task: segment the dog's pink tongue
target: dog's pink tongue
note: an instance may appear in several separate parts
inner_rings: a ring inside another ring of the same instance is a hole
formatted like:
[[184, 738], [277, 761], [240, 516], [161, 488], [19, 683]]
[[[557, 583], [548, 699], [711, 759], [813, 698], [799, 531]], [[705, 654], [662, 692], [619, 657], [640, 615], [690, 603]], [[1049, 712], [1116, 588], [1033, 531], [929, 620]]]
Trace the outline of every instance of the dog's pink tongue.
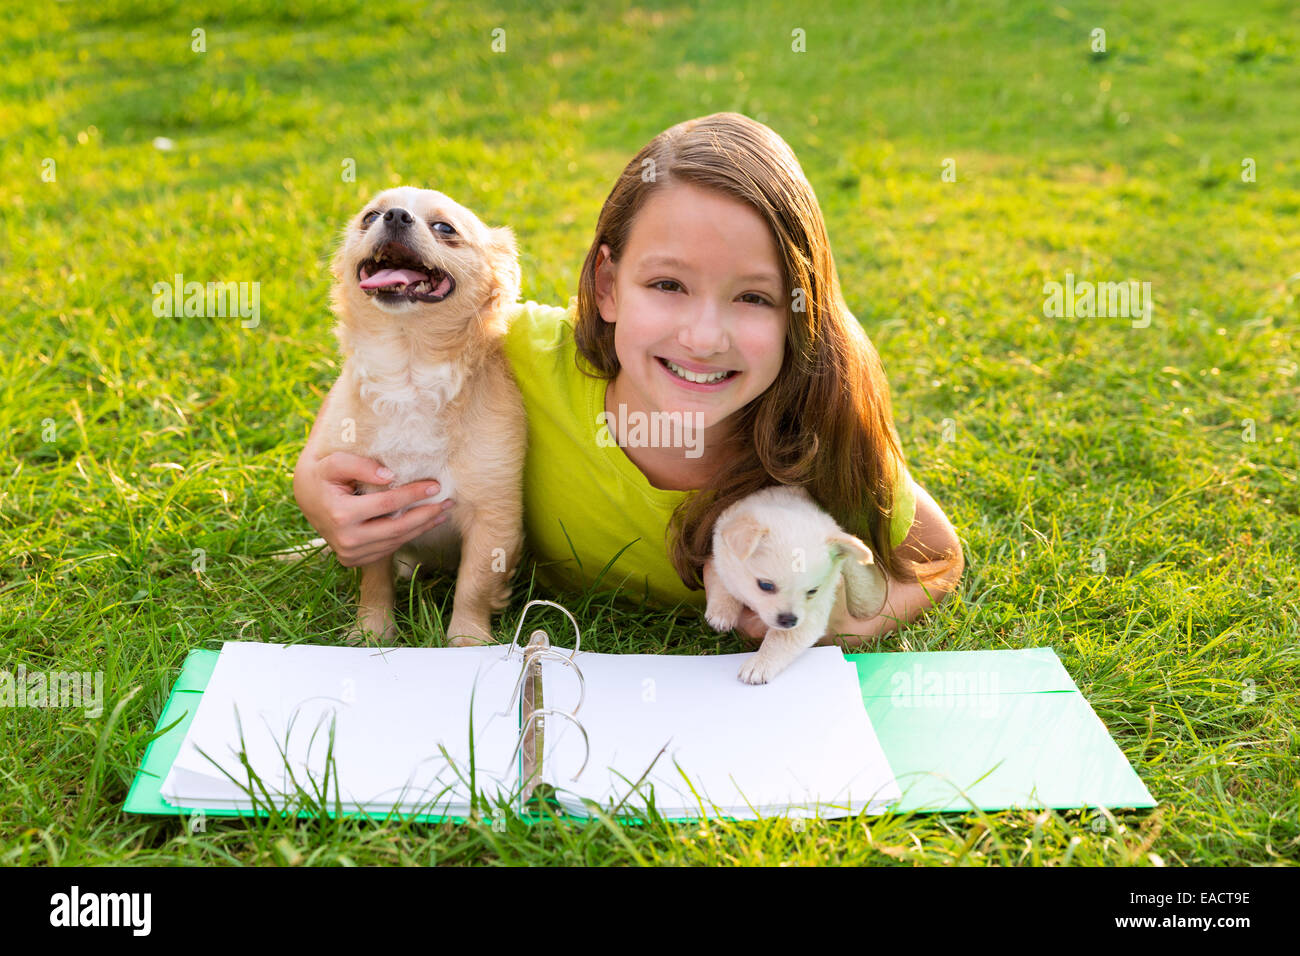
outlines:
[[386, 269], [378, 272], [361, 281], [360, 288], [366, 289], [377, 288], [395, 285], [408, 285], [423, 280], [428, 277], [423, 273], [408, 269]]

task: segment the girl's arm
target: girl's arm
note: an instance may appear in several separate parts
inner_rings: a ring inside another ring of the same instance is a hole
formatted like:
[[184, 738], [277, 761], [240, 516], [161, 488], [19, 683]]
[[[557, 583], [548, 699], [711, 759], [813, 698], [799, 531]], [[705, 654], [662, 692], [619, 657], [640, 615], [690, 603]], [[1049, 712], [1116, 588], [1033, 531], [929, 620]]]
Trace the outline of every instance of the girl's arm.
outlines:
[[903, 582], [890, 578], [886, 605], [877, 616], [867, 619], [854, 618], [845, 612], [841, 615], [833, 614], [828, 626], [828, 633], [818, 644], [839, 644], [850, 647], [865, 643], [866, 639], [884, 634], [919, 617], [930, 607], [943, 601], [955, 589], [964, 568], [964, 556], [955, 530], [943, 511], [926, 491], [913, 480], [916, 508], [913, 524], [907, 536], [899, 547], [898, 553], [914, 561], [927, 563], [945, 561], [949, 552], [956, 558], [955, 565], [943, 575], [924, 584], [920, 582]]

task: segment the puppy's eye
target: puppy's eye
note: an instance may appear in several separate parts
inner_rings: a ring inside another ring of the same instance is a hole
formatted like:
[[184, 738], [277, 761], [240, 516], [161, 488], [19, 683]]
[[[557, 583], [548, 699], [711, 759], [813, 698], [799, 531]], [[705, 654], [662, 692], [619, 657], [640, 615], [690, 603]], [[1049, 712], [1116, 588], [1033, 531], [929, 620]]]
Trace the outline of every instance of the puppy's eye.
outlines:
[[438, 234], [453, 237], [458, 235], [455, 229], [448, 223], [444, 221], [434, 221], [430, 223], [431, 230]]
[[818, 588], [813, 588], [807, 592], [807, 596], [811, 597], [817, 593]]
[[759, 588], [764, 591], [770, 593], [776, 591], [776, 587], [773, 582], [759, 579], [756, 579]]
[[376, 210], [371, 210], [364, 215], [361, 223], [363, 227], [368, 227], [381, 214]]

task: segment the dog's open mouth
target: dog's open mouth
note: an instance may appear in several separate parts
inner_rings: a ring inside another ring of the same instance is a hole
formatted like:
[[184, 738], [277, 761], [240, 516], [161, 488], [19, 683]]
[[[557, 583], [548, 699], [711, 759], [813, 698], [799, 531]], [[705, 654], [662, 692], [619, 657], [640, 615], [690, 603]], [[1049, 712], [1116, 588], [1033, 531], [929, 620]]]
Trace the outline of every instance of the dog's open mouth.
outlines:
[[378, 250], [373, 257], [360, 263], [357, 273], [361, 289], [371, 296], [379, 296], [386, 300], [405, 299], [409, 301], [438, 302], [450, 297], [455, 287], [455, 282], [451, 275], [439, 269], [427, 267], [415, 251], [396, 241], [387, 243]]

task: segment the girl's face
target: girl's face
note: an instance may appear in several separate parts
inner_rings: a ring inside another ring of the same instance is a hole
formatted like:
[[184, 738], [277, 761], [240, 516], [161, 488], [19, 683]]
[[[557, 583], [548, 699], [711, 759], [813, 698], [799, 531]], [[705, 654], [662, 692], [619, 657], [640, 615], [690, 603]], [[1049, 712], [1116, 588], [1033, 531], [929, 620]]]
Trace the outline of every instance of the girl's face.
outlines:
[[749, 206], [723, 194], [682, 182], [658, 189], [637, 214], [622, 260], [612, 263], [608, 245], [601, 246], [596, 275], [596, 296], [603, 320], [615, 324], [615, 349], [621, 368], [610, 392], [616, 409], [619, 402], [638, 412], [683, 412], [689, 421], [716, 435], [718, 425], [764, 392], [774, 381], [782, 363], [789, 314], [778, 249], [766, 222]]

